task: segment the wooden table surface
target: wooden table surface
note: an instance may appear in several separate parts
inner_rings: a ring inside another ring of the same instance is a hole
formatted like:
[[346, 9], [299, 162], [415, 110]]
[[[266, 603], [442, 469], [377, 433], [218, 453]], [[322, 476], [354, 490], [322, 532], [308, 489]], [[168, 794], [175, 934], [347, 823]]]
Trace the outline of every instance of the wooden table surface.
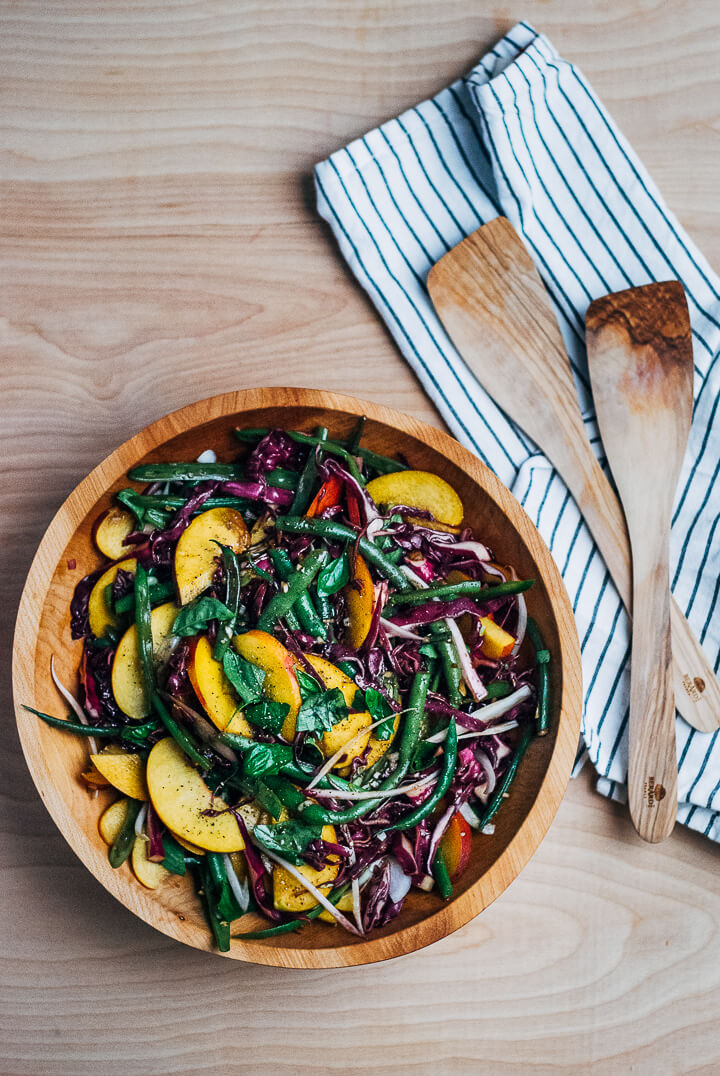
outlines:
[[3, 0], [0, 67], [2, 286], [2, 593], [4, 748], [0, 757], [0, 1069], [3, 1074], [159, 1073], [392, 1072], [712, 1072], [720, 1069], [720, 852], [706, 840], [681, 831], [657, 848], [636, 839], [624, 811], [594, 794], [589, 773], [573, 783], [544, 845], [507, 893], [473, 924], [425, 951], [384, 965], [342, 971], [295, 973], [243, 965], [181, 948], [134, 919], [93, 880], [57, 834], [29, 779], [15, 734], [9, 686], [9, 653], [17, 601], [33, 552], [54, 511], [79, 479], [119, 442], [171, 409], [210, 393], [266, 383], [327, 387], [387, 403], [440, 425], [438, 418], [314, 215], [310, 172], [314, 161], [461, 74], [519, 15], [529, 18], [584, 70], [658, 182], [669, 203], [712, 261], [720, 265], [718, 0], [653, 4], [638, 0], [526, 0], [523, 9], [458, 0], [263, 0], [62, 0]]

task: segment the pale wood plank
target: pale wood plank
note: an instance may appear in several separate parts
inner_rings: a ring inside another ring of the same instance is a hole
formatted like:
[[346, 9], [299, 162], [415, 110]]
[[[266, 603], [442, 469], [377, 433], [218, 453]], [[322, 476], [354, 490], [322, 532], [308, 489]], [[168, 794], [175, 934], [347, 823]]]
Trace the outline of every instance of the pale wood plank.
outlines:
[[[118, 443], [158, 416], [203, 394], [254, 384], [307, 384], [355, 393], [440, 423], [312, 214], [307, 174], [315, 160], [458, 76], [513, 20], [517, 6], [400, 0], [383, 5], [302, 0], [285, 3], [46, 3], [20, 0], [3, 4], [0, 181], [2, 185], [2, 422], [3, 454], [0, 631], [8, 644], [22, 582], [43, 529], [67, 491]], [[720, 994], [720, 892], [716, 849], [692, 834], [677, 831], [660, 849], [641, 846], [622, 809], [596, 798], [586, 777], [573, 785], [540, 852], [501, 900], [457, 935], [418, 955], [366, 970], [294, 973], [231, 965], [166, 941], [126, 912], [89, 876], [60, 838], [31, 785], [12, 726], [7, 674], [2, 696], [7, 747], [0, 758], [0, 940], [0, 1068], [9, 1073], [297, 1072], [302, 1068], [435, 1071], [567, 1072], [711, 1072], [720, 1065], [716, 1016]], [[631, 1], [528, 0], [521, 11], [582, 67], [643, 159], [668, 201], [711, 260], [720, 263], [717, 13], [716, 0], [650, 5]]]

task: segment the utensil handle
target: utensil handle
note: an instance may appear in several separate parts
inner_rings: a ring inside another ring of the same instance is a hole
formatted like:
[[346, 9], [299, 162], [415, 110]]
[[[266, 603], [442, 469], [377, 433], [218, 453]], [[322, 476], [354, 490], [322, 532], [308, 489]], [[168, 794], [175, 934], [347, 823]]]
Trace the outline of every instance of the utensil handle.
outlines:
[[[587, 439], [583, 436], [576, 447], [573, 466], [563, 466], [563, 477], [584, 517], [625, 606], [630, 609], [632, 593], [632, 579], [629, 541], [623, 510], [610, 482], [601, 468]], [[720, 683], [690, 625], [672, 596], [670, 594], [670, 614], [672, 649], [672, 666], [675, 706], [686, 721], [700, 732], [716, 732], [720, 721]]]
[[641, 552], [634, 560], [632, 668], [630, 699], [628, 797], [631, 818], [639, 835], [648, 842], [657, 843], [668, 837], [674, 827], [677, 811], [677, 766], [675, 712], [671, 659], [668, 549], [670, 534], [665, 534], [665, 548], [654, 558], [648, 556], [649, 546], [636, 543]]

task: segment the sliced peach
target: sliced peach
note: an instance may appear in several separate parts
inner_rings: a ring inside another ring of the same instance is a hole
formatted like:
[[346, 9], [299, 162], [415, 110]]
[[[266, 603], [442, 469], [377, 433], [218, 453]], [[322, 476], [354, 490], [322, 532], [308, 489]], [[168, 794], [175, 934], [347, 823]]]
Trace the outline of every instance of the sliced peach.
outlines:
[[[349, 890], [342, 895], [335, 905], [338, 910], [342, 912], [353, 912], [353, 903], [352, 892]], [[318, 916], [319, 919], [332, 925], [337, 926], [337, 922], [327, 910], [323, 910]]]
[[[118, 705], [125, 714], [137, 720], [147, 717], [150, 712], [150, 701], [147, 694], [141, 668], [137, 637], [137, 629], [134, 623], [126, 631], [119, 642], [113, 662], [111, 676], [113, 694]], [[176, 637], [172, 636], [172, 629], [179, 610], [175, 603], [169, 602], [154, 608], [151, 613], [151, 625], [153, 645], [153, 655], [155, 664], [159, 667], [166, 663], [169, 657]]]
[[90, 756], [93, 763], [106, 780], [114, 787], [125, 795], [138, 800], [147, 800], [148, 794], [145, 777], [145, 763], [141, 754], [111, 751], [106, 751]]
[[102, 637], [109, 628], [118, 628], [122, 619], [112, 612], [106, 599], [106, 590], [115, 580], [118, 573], [121, 569], [134, 575], [136, 570], [137, 562], [135, 558], [128, 558], [113, 565], [101, 575], [93, 587], [88, 600], [88, 609], [90, 630], [98, 638]]
[[201, 848], [185, 839], [177, 834], [170, 831], [172, 836], [177, 842], [182, 847], [192, 854], [201, 856], [206, 854], [205, 849]]
[[404, 505], [428, 511], [441, 523], [456, 526], [462, 522], [464, 511], [462, 501], [452, 486], [443, 479], [433, 473], [422, 471], [406, 470], [378, 476], [367, 484], [367, 491], [376, 503], [382, 505]]
[[123, 798], [113, 803], [104, 811], [99, 820], [98, 827], [101, 836], [107, 845], [112, 845], [118, 836], [124, 824], [126, 818], [129, 805], [129, 798]]
[[219, 507], [203, 512], [195, 518], [181, 535], [176, 546], [174, 561], [174, 572], [180, 602], [183, 606], [202, 593], [211, 584], [220, 554], [219, 543], [228, 546], [236, 553], [244, 552], [249, 543], [249, 534], [241, 513], [229, 507]]
[[[241, 851], [244, 847], [244, 842], [234, 815], [228, 811], [223, 800], [214, 796], [199, 774], [173, 739], [167, 736], [153, 747], [147, 761], [147, 786], [153, 806], [161, 820], [174, 834], [209, 851], [226, 852]], [[219, 813], [207, 814], [208, 809]]]
[[132, 869], [136, 877], [146, 888], [154, 890], [170, 876], [170, 872], [159, 862], [150, 861], [147, 857], [148, 841], [142, 836], [136, 836], [131, 855], [131, 861]]
[[506, 631], [490, 617], [481, 617], [480, 622], [483, 629], [482, 642], [482, 653], [491, 659], [498, 660], [508, 657], [512, 651], [515, 643], [515, 637]]
[[188, 668], [189, 677], [196, 696], [212, 721], [221, 730], [245, 736], [252, 736], [252, 729], [241, 713], [239, 700], [224, 672], [222, 665], [213, 656], [213, 647], [207, 638], [202, 636], [193, 643]]
[[[277, 910], [291, 913], [305, 911], [315, 906], [317, 900], [284, 867], [276, 866], [273, 871], [273, 887], [274, 905]], [[299, 873], [324, 893], [328, 892], [339, 870], [339, 859], [331, 855], [329, 864], [320, 869], [304, 864], [297, 867]], [[321, 839], [331, 843], [336, 843], [336, 833], [333, 826], [327, 825], [322, 828]]]
[[271, 701], [287, 704], [290, 708], [282, 728], [282, 735], [287, 740], [292, 740], [295, 734], [297, 716], [302, 700], [298, 683], [295, 673], [296, 659], [280, 642], [271, 635], [258, 629], [233, 637], [233, 645], [239, 654], [253, 664], [264, 670], [266, 674], [263, 686], [263, 695]]
[[348, 626], [345, 636], [347, 644], [355, 649], [359, 648], [365, 641], [371, 626], [375, 599], [373, 582], [367, 565], [363, 558], [358, 555], [355, 562], [355, 569], [352, 581], [343, 591], [347, 608], [348, 620]]
[[[364, 728], [372, 724], [372, 716], [366, 711], [351, 713], [324, 733], [319, 745], [325, 757], [329, 758], [360, 734]], [[329, 690], [340, 689], [347, 704], [351, 708], [357, 689], [356, 685], [344, 672], [325, 659], [314, 654], [305, 654], [306, 659], [313, 667]], [[370, 739], [370, 731], [366, 735], [362, 736], [349, 746], [347, 754], [342, 755], [336, 764], [337, 767], [349, 765], [355, 757], [362, 755]]]
[[451, 881], [455, 880], [462, 874], [466, 867], [470, 856], [472, 836], [470, 826], [460, 812], [455, 812], [440, 842], [440, 846]]
[[124, 539], [135, 530], [135, 520], [133, 515], [127, 511], [116, 506], [113, 506], [98, 517], [93, 525], [92, 536], [99, 551], [113, 561], [123, 558], [128, 552], [128, 548], [124, 543]]
[[369, 749], [366, 758], [365, 767], [368, 768], [381, 758], [387, 751], [392, 743], [400, 722], [400, 716], [394, 718], [392, 729], [392, 735], [385, 739], [379, 739], [375, 733], [372, 734], [369, 741]]

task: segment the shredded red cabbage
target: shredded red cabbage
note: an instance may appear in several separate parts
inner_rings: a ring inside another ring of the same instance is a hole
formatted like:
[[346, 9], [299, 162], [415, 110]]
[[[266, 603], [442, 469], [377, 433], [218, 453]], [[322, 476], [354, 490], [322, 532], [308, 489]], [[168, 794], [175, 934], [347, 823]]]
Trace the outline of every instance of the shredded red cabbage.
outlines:
[[162, 839], [165, 828], [154, 809], [152, 802], [148, 802], [146, 818], [146, 828], [149, 839], [147, 855], [148, 860], [155, 862], [161, 862], [165, 857], [165, 852]]
[[262, 479], [270, 472], [278, 467], [289, 467], [293, 470], [297, 465], [302, 452], [300, 446], [289, 437], [282, 429], [272, 429], [266, 434], [249, 455], [245, 464], [245, 472], [250, 479]]
[[239, 812], [233, 811], [245, 843], [244, 852], [247, 865], [250, 884], [255, 900], [262, 913], [275, 922], [279, 922], [282, 918], [275, 908], [273, 902], [271, 879], [263, 864], [260, 854], [252, 843], [245, 823]]
[[375, 868], [370, 879], [363, 890], [363, 929], [367, 932], [376, 927], [385, 925], [397, 916], [403, 907], [404, 898], [394, 904], [390, 896], [391, 866], [388, 858], [384, 858]]
[[80, 668], [80, 702], [87, 713], [96, 723], [111, 725], [123, 724], [128, 720], [117, 705], [112, 689], [111, 678], [115, 649], [110, 647], [94, 647], [85, 642]]
[[223, 482], [219, 488], [219, 492], [232, 496], [264, 502], [275, 507], [287, 507], [292, 504], [295, 495], [293, 491], [268, 485], [264, 478], [260, 478], [243, 481], [231, 481]]
[[96, 582], [107, 568], [104, 566], [89, 574], [79, 581], [75, 588], [70, 605], [70, 618], [71, 638], [76, 639], [86, 638], [91, 635], [89, 620], [89, 597]]
[[392, 851], [405, 873], [409, 875], [414, 885], [418, 886], [429, 873], [427, 859], [430, 846], [432, 832], [429, 820], [425, 819], [411, 831], [395, 831]]

